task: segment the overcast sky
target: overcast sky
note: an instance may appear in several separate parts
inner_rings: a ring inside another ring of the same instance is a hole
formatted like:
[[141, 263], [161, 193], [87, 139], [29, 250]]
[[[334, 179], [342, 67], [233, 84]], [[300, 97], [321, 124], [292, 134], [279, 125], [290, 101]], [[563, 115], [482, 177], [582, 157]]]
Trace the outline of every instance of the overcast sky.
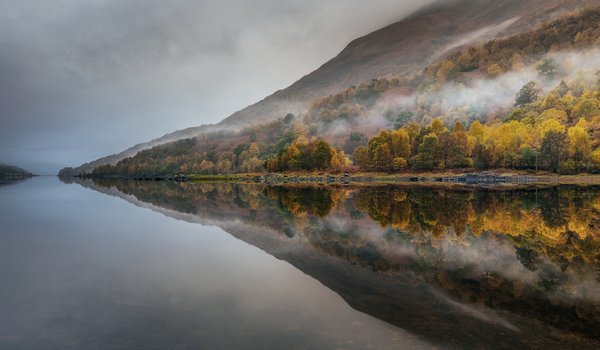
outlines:
[[292, 83], [333, 57], [353, 39], [399, 20], [431, 0], [307, 0], [303, 1], [261, 0], [112, 0], [0, 0], [0, 162], [21, 166], [40, 174], [56, 173], [63, 166], [74, 166], [186, 127], [218, 122], [232, 113]]

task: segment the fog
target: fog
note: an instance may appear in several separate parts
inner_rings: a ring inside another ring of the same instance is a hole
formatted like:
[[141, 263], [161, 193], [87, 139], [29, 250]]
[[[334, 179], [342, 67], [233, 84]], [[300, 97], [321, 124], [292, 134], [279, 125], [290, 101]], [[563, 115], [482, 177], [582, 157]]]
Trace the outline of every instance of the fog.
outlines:
[[232, 113], [292, 83], [336, 55], [351, 40], [399, 20], [420, 7], [434, 1], [406, 1], [380, 0], [366, 5], [360, 0], [338, 0], [285, 2], [270, 0], [247, 1], [233, 0], [216, 2], [184, 0], [167, 2], [157, 0], [89, 1], [61, 0], [50, 2], [39, 0], [1, 0], [0, 19], [0, 161], [24, 167], [37, 173], [56, 173], [62, 166], [75, 165], [122, 150], [134, 144], [152, 139], [175, 130], [219, 121]]

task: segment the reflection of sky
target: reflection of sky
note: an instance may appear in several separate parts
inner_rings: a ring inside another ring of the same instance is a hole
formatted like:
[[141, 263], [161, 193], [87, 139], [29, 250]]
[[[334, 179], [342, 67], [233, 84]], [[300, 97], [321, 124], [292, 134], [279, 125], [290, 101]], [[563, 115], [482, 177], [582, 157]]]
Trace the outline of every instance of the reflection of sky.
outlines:
[[206, 348], [285, 348], [291, 343], [300, 348], [365, 348], [369, 344], [376, 348], [418, 348], [426, 346], [404, 332], [353, 310], [335, 294], [288, 264], [233, 238], [218, 228], [197, 225], [171, 219], [131, 205], [125, 201], [90, 191], [78, 186], [60, 184], [54, 178], [36, 178], [13, 186], [0, 188], [0, 278], [6, 282], [0, 290], [0, 348], [57, 349], [164, 348], [177, 345], [187, 348], [199, 344]]

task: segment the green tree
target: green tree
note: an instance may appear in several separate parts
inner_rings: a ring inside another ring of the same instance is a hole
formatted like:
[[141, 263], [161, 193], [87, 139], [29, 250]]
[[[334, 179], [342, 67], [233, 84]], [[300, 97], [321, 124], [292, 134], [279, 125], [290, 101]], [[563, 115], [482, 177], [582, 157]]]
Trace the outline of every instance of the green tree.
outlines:
[[532, 81], [524, 85], [517, 94], [515, 102], [515, 106], [520, 106], [528, 104], [536, 101], [538, 97], [538, 91], [536, 83]]
[[546, 133], [542, 140], [541, 148], [540, 153], [540, 158], [543, 162], [547, 169], [554, 171], [558, 170], [562, 161], [565, 157], [566, 152], [567, 148], [566, 136], [564, 132], [560, 132], [553, 130]]
[[557, 62], [553, 59], [544, 59], [537, 67], [538, 73], [540, 77], [550, 80], [554, 78], [557, 73], [558, 69], [558, 67]]
[[431, 170], [437, 168], [439, 161], [438, 162], [439, 144], [439, 139], [437, 135], [433, 133], [429, 133], [423, 138], [423, 142], [419, 145], [418, 149], [418, 153], [416, 157], [414, 163], [416, 168], [426, 170]]
[[394, 129], [398, 129], [410, 122], [414, 115], [411, 111], [407, 110], [404, 110], [399, 113], [394, 124]]

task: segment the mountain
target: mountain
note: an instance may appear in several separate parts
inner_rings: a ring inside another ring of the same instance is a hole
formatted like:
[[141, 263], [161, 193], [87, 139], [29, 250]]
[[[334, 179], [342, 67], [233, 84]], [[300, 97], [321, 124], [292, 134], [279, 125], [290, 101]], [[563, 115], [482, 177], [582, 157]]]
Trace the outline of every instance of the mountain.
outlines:
[[421, 70], [442, 54], [459, 47], [525, 31], [537, 26], [541, 23], [594, 2], [583, 0], [562, 1], [550, 0], [509, 0], [505, 1], [483, 0], [464, 0], [460, 1], [444, 1], [422, 10], [399, 22], [390, 25], [351, 42], [342, 52], [313, 72], [305, 76], [287, 88], [279, 91], [259, 102], [235, 113], [218, 124], [229, 127], [236, 127], [280, 117], [291, 111], [288, 106], [295, 106], [370, 80], [377, 77], [410, 75]]
[[353, 41], [334, 58], [287, 88], [276, 92], [258, 103], [236, 112], [218, 124], [190, 128], [172, 133], [146, 143], [136, 145], [120, 153], [102, 158], [75, 168], [62, 169], [61, 174], [65, 176], [88, 172], [101, 165], [112, 165], [143, 150], [180, 139], [199, 135], [206, 132], [222, 130], [234, 130], [275, 120], [289, 113], [298, 114], [307, 110], [311, 103], [320, 98], [379, 77], [411, 77], [443, 56], [467, 45], [481, 43], [491, 39], [523, 32], [537, 26], [541, 23], [559, 17], [565, 13], [595, 3], [590, 0], [508, 0], [504, 1], [482, 0], [456, 0], [452, 1], [441, 1], [432, 6], [423, 9], [400, 21]]
[[5, 180], [10, 180], [21, 179], [31, 177], [35, 175], [25, 170], [15, 166], [0, 164], [0, 181]]

